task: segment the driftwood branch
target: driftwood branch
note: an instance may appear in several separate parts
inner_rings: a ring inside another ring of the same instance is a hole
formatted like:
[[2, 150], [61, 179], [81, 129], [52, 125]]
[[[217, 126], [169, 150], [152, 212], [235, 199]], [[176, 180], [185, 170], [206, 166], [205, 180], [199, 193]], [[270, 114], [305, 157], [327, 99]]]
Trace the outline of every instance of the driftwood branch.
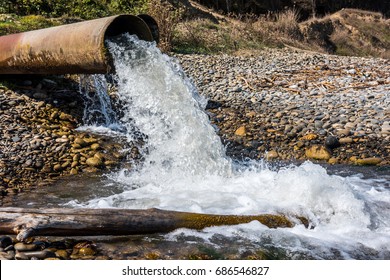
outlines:
[[[250, 222], [256, 220], [265, 225], [271, 228], [282, 227], [292, 227], [295, 223], [283, 215], [266, 214], [249, 216], [231, 215], [218, 215], [204, 214], [170, 211], [155, 209], [139, 210], [117, 209], [71, 209], [65, 208], [43, 209], [15, 208], [0, 208], [0, 233], [5, 234], [17, 234], [18, 240], [23, 240], [31, 236], [82, 236], [115, 235], [147, 234], [154, 233], [166, 233], [178, 228], [202, 229], [210, 226], [231, 225]], [[306, 218], [296, 218], [294, 220], [307, 226], [308, 222]]]

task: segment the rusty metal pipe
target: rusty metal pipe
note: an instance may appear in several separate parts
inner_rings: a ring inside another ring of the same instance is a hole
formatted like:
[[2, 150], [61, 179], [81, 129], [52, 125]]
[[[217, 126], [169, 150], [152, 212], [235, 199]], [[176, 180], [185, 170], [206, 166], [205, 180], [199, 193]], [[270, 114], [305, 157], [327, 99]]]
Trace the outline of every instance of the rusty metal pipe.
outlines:
[[[139, 17], [131, 15], [120, 15], [43, 29], [4, 36], [0, 36], [0, 74], [79, 74], [106, 73], [113, 69], [110, 62], [110, 58], [104, 44], [105, 39], [125, 33], [135, 34], [141, 39], [148, 41], [158, 40], [158, 30], [154, 20], [150, 17], [143, 15]], [[142, 19], [143, 16], [146, 20]]]

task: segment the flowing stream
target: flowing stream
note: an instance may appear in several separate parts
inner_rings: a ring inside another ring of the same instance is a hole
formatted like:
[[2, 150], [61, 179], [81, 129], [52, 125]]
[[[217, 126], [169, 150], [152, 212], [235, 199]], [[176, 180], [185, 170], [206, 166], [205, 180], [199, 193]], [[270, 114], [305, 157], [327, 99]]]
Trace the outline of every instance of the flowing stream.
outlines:
[[[234, 162], [225, 155], [225, 150], [204, 110], [206, 100], [201, 97], [176, 62], [159, 51], [154, 44], [141, 41], [132, 36], [124, 35], [106, 43], [115, 62], [116, 73], [114, 77], [122, 112], [116, 117], [109, 105], [103, 76], [94, 77], [99, 94], [100, 109], [102, 113], [95, 123], [82, 127], [96, 132], [126, 137], [128, 141], [134, 141], [134, 126], [143, 134], [145, 144], [140, 148], [143, 159], [142, 163], [132, 170], [124, 169], [106, 175], [94, 185], [94, 196], [86, 198], [75, 197], [64, 204], [73, 207], [105, 208], [109, 207], [138, 209], [156, 207], [162, 209], [218, 214], [246, 214], [279, 213], [304, 216], [310, 220], [313, 228], [308, 230], [302, 224], [289, 229], [270, 229], [256, 222], [234, 226], [212, 227], [200, 231], [180, 229], [164, 236], [167, 240], [180, 240], [191, 237], [218, 246], [218, 237], [227, 240], [253, 248], [272, 248], [283, 251], [286, 258], [343, 259], [390, 259], [390, 176], [388, 170], [378, 173], [372, 169], [373, 175], [368, 175], [352, 169], [346, 174], [342, 173], [345, 167], [333, 170], [308, 162], [299, 165], [271, 166], [261, 161]], [[85, 116], [92, 116], [96, 108], [92, 108]]]

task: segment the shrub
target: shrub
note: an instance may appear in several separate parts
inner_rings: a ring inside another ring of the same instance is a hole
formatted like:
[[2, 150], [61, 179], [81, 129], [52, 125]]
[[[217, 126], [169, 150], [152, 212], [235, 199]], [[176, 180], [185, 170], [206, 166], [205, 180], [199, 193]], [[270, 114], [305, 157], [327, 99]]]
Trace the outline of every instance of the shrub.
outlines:
[[0, 13], [14, 13], [21, 16], [25, 15], [36, 14], [50, 17], [71, 16], [76, 16], [85, 19], [89, 19], [106, 16], [114, 14], [130, 13], [135, 14], [145, 11], [148, 1], [149, 0], [55, 0], [7, 0], [0, 0]]
[[173, 5], [167, 1], [161, 0], [148, 0], [148, 6], [147, 13], [154, 18], [157, 22], [159, 27], [160, 37], [159, 47], [161, 50], [166, 52], [171, 51], [172, 47], [172, 42], [175, 28], [181, 19], [185, 9], [180, 3]]

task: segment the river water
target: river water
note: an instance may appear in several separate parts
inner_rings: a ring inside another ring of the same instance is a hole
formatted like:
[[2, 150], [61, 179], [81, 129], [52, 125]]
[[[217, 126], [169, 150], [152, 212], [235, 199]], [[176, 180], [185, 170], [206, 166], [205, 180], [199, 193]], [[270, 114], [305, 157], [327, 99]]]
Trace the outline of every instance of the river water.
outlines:
[[[140, 149], [144, 161], [132, 170], [124, 169], [95, 178], [74, 180], [62, 185], [62, 194], [54, 193], [48, 199], [50, 203], [70, 207], [144, 209], [154, 207], [162, 209], [202, 213], [243, 215], [269, 213], [280, 213], [290, 216], [297, 215], [307, 217], [311, 224], [310, 228], [298, 225], [290, 229], [270, 229], [256, 221], [235, 226], [210, 227], [200, 231], [181, 229], [162, 236], [163, 240], [187, 242], [197, 240], [217, 247], [235, 243], [243, 250], [250, 248], [272, 248], [283, 252], [284, 258], [325, 259], [390, 259], [390, 170], [386, 168], [362, 168], [342, 166], [332, 167], [311, 163], [271, 165], [262, 161], [236, 162], [227, 157], [223, 146], [204, 110], [207, 101], [201, 97], [181, 69], [179, 64], [160, 52], [153, 43], [142, 42], [133, 37], [126, 35], [106, 43], [115, 62], [116, 73], [114, 78], [122, 113], [114, 117], [108, 103], [104, 103], [105, 97], [99, 99], [103, 104], [105, 119], [97, 121], [86, 120], [87, 124], [79, 129], [115, 136], [126, 137], [129, 142], [135, 140], [134, 127], [143, 135], [145, 144]], [[101, 94], [106, 94], [104, 77], [94, 76], [95, 82], [99, 85]], [[64, 185], [75, 192], [67, 191], [64, 197]]]

